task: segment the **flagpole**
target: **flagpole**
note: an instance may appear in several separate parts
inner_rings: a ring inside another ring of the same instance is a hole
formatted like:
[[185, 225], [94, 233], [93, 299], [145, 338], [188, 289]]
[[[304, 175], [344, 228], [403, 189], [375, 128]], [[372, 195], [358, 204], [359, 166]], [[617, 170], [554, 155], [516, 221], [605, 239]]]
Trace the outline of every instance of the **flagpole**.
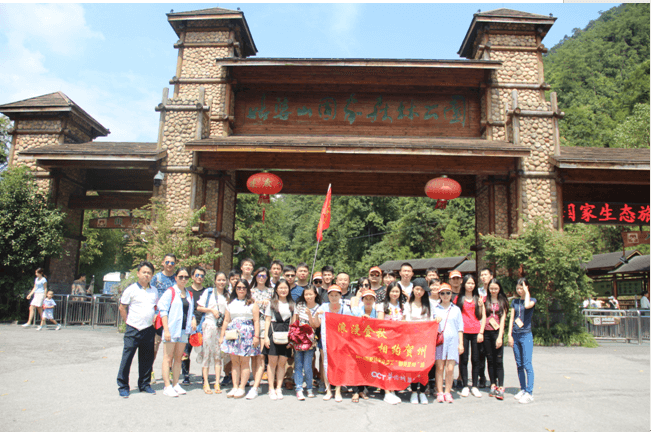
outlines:
[[[321, 239], [323, 238], [319, 239], [320, 234], [322, 237], [322, 230], [329, 228], [330, 216], [330, 204], [331, 184], [329, 184], [324, 203], [321, 213], [319, 224], [317, 228], [317, 245], [315, 250], [315, 254], [312, 267], [310, 277], [311, 281], [314, 274], [314, 269], [316, 262], [318, 251], [319, 246]], [[326, 208], [327, 208], [327, 224], [324, 228], [321, 224], [325, 221], [324, 217]]]
[[314, 269], [316, 261], [318, 250], [320, 242], [318, 240], [317, 245], [315, 252], [315, 256], [314, 257], [312, 269], [311, 268], [310, 280], [312, 280], [312, 276], [314, 275]]

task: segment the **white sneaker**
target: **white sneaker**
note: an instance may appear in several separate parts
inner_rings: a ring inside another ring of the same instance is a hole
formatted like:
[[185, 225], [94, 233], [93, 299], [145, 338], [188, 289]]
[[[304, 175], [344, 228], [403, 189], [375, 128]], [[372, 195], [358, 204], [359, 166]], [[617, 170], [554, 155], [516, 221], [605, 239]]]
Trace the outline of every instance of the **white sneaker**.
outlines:
[[419, 402], [418, 398], [418, 394], [416, 392], [412, 392], [411, 395], [410, 399], [410, 403], [414, 404], [418, 404]]
[[35, 329], [38, 331], [39, 331], [43, 328], [40, 326], [39, 326]]
[[173, 388], [175, 392], [179, 395], [185, 395], [187, 392], [182, 388], [180, 384], [177, 383]]
[[255, 387], [250, 389], [246, 396], [246, 399], [249, 400], [255, 399], [258, 395], [257, 388], [256, 389]]
[[226, 396], [228, 397], [226, 398], [230, 398], [234, 397], [235, 393], [237, 392], [237, 388], [235, 387], [231, 389], [232, 390], [228, 392]]
[[282, 400], [283, 398], [283, 396], [282, 389], [277, 389], [276, 391], [276, 395], [278, 400]]
[[534, 399], [532, 395], [528, 393], [524, 393], [524, 395], [519, 399], [519, 403], [523, 404], [527, 404], [533, 402], [534, 400]]
[[276, 394], [275, 389], [270, 389], [269, 392], [269, 396], [271, 400], [277, 400], [277, 398]]
[[472, 395], [478, 398], [481, 398], [482, 396], [482, 395], [478, 389], [477, 387], [472, 387], [471, 390]]
[[30, 323], [26, 323], [21, 326], [25, 328], [32, 326], [31, 325]]
[[55, 328], [55, 330], [60, 330], [61, 329], [61, 325], [60, 324], [56, 326], [58, 327]]
[[386, 392], [388, 393], [385, 394], [384, 401], [386, 402], [393, 405], [397, 405], [397, 404], [401, 403], [401, 399], [393, 393]]
[[302, 390], [298, 390], [296, 393], [296, 396], [299, 401], [304, 401], [305, 399], [305, 397]]
[[520, 390], [514, 397], [516, 400], [520, 400], [522, 397], [526, 392], [524, 390]]
[[462, 397], [468, 397], [470, 392], [470, 390], [467, 386], [462, 389], [461, 394]]
[[233, 398], [237, 399], [241, 398], [245, 396], [245, 391], [244, 389], [240, 389], [238, 388], [235, 393], [234, 392]]
[[419, 397], [420, 401], [420, 403], [426, 405], [428, 404], [428, 400], [427, 396], [423, 393], [421, 393]]
[[178, 394], [171, 385], [170, 385], [163, 390], [163, 394], [170, 397], [178, 397]]

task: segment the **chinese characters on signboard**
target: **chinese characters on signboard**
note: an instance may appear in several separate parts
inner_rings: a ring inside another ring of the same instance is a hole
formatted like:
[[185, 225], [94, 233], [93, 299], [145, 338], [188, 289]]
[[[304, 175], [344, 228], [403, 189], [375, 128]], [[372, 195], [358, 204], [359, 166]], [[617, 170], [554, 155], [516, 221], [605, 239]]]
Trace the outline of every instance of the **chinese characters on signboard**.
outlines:
[[564, 202], [563, 209], [563, 223], [609, 224], [616, 225], [634, 225], [649, 224], [650, 219], [649, 208], [649, 204], [631, 203], [588, 202]]

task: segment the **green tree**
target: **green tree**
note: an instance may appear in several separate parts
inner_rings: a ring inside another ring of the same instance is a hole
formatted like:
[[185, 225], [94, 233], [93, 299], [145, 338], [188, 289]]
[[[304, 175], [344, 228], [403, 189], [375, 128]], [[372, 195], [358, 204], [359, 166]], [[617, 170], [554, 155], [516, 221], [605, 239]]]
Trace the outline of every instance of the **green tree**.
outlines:
[[185, 227], [181, 229], [174, 228], [174, 221], [165, 205], [161, 200], [153, 198], [150, 203], [142, 208], [133, 211], [134, 217], [144, 219], [144, 223], [135, 225], [129, 232], [130, 237], [125, 250], [133, 256], [133, 267], [137, 265], [139, 261], [149, 259], [155, 266], [159, 266], [166, 254], [171, 253], [176, 254], [178, 266], [192, 267], [200, 264], [210, 265], [222, 255], [210, 239], [202, 237], [197, 233], [199, 226], [202, 222], [201, 218], [205, 211], [205, 207], [195, 211], [190, 212], [187, 216]]
[[545, 221], [537, 220], [528, 224], [521, 235], [514, 239], [507, 239], [491, 235], [481, 236], [486, 248], [486, 258], [488, 262], [495, 264], [497, 268], [508, 271], [512, 282], [522, 275], [527, 278], [531, 287], [531, 295], [538, 300], [538, 309], [542, 314], [546, 324], [546, 329], [550, 331], [551, 315], [550, 310], [556, 301], [564, 315], [566, 324], [573, 328], [580, 325], [580, 305], [584, 299], [594, 294], [590, 280], [585, 274], [582, 264], [588, 262], [593, 258], [590, 250], [586, 248], [585, 237], [576, 232], [559, 232], [550, 227]]
[[26, 312], [24, 294], [32, 285], [34, 269], [43, 266], [45, 258], [61, 255], [64, 229], [65, 214], [49, 205], [45, 196], [40, 193], [28, 169], [12, 167], [0, 173], [0, 287], [0, 314], [4, 319], [17, 318]]
[[635, 106], [631, 115], [616, 127], [613, 133], [614, 142], [612, 147], [629, 148], [650, 148], [650, 136], [649, 131], [651, 126], [650, 121], [650, 106], [647, 102], [646, 104], [640, 103]]

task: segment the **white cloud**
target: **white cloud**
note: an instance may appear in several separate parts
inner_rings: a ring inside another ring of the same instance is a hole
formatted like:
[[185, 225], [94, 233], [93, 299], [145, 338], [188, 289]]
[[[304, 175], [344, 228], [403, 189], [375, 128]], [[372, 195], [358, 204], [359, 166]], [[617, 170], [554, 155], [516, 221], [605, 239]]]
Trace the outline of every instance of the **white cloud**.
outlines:
[[83, 50], [85, 41], [92, 39], [104, 40], [103, 33], [91, 30], [85, 19], [83, 7], [77, 4], [8, 4], [3, 6], [3, 33], [7, 34], [11, 43], [23, 45], [44, 45], [55, 54], [67, 56], [73, 56], [79, 54]]
[[[5, 37], [6, 43], [0, 45], [0, 104], [13, 102], [58, 91], [63, 92], [99, 122], [111, 130], [111, 135], [102, 139], [113, 141], [153, 141], [157, 140], [158, 114], [153, 109], [160, 102], [161, 92], [154, 92], [149, 77], [127, 70], [115, 73], [94, 70], [91, 62], [86, 61], [88, 54], [84, 50], [95, 49], [97, 42], [105, 39], [102, 33], [92, 29], [85, 19], [83, 6], [74, 4], [0, 4], [0, 43]], [[66, 62], [80, 65], [77, 70], [64, 67]]]

